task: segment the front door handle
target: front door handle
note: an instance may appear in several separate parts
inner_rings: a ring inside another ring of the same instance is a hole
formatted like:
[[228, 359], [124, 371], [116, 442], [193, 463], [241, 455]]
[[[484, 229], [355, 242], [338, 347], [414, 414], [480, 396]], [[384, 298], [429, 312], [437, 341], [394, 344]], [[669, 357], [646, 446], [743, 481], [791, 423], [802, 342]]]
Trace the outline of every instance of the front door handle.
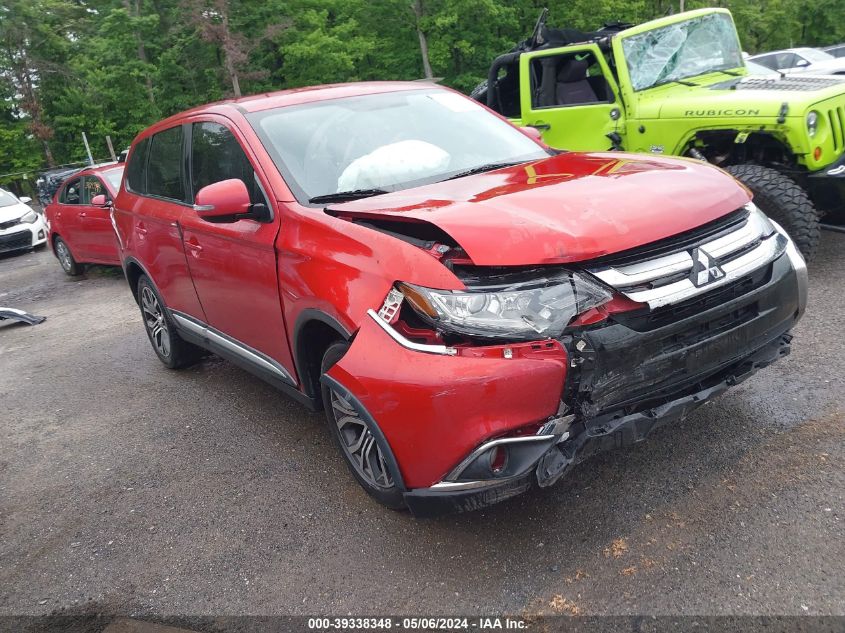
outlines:
[[78, 217], [84, 218], [88, 216], [87, 215], [84, 211], [80, 211], [82, 212], [79, 212]]
[[185, 245], [191, 252], [197, 258], [203, 249], [202, 247], [194, 237], [192, 237], [184, 242]]
[[547, 123], [539, 122], [532, 124], [528, 124], [528, 127], [531, 127], [540, 130], [545, 131], [550, 129], [551, 125]]

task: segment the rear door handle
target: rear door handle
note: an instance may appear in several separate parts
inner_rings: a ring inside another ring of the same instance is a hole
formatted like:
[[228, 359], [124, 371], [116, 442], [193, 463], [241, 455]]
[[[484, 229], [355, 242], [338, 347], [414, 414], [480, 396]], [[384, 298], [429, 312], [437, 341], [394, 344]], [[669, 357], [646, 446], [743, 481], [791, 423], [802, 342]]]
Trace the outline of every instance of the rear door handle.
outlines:
[[81, 211], [80, 211], [78, 215], [78, 217], [84, 218], [88, 216], [87, 215], [85, 212]]

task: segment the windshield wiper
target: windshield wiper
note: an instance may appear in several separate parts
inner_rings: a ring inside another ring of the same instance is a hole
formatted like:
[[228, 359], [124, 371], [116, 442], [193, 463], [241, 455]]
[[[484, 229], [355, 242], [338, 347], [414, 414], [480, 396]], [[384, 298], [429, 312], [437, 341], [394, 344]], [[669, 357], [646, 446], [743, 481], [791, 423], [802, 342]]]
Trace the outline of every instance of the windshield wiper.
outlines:
[[325, 203], [349, 201], [387, 193], [388, 191], [381, 189], [374, 188], [370, 189], [360, 189], [348, 191], [332, 193], [317, 196], [310, 198], [308, 202], [316, 204], [321, 203]]
[[510, 161], [506, 162], [490, 163], [475, 167], [458, 173], [448, 177], [444, 180], [451, 180], [498, 169], [512, 166], [522, 164], [529, 161]]

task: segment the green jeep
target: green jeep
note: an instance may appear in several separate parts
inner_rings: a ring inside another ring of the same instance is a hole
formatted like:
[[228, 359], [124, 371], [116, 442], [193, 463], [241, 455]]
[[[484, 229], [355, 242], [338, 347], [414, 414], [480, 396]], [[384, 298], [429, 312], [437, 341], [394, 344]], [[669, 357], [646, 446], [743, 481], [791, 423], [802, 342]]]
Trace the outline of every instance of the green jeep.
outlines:
[[748, 75], [732, 16], [726, 9], [701, 9], [659, 19], [637, 26], [614, 24], [592, 33], [546, 27], [544, 10], [531, 37], [492, 63], [488, 78], [471, 95], [519, 125], [537, 128], [549, 147], [587, 151], [620, 150], [682, 156], [708, 161], [725, 169], [754, 192], [756, 204], [790, 233], [807, 259], [812, 258], [819, 243], [819, 217], [824, 213], [842, 211], [845, 187], [845, 77], [793, 75]]

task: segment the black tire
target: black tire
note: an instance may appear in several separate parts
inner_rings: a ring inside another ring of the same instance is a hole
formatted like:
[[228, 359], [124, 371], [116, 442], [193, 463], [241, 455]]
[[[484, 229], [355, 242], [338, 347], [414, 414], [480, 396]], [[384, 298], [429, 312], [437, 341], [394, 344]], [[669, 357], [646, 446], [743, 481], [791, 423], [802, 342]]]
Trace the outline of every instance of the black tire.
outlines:
[[138, 302], [146, 332], [154, 351], [164, 365], [171, 369], [179, 369], [194, 364], [203, 356], [203, 350], [196, 346], [183, 340], [177, 333], [173, 323], [158, 292], [147, 275], [142, 275], [138, 281], [137, 290]]
[[485, 80], [480, 83], [470, 92], [469, 96], [473, 99], [482, 103], [486, 105], [487, 101], [487, 96], [488, 82], [489, 81]]
[[755, 204], [768, 216], [781, 225], [794, 241], [806, 260], [810, 261], [815, 257], [820, 239], [820, 231], [819, 214], [804, 190], [791, 178], [771, 168], [750, 164], [728, 166], [726, 170], [753, 192]]
[[[372, 424], [368, 416], [361, 416], [355, 405], [338, 392], [322, 383], [321, 388], [327, 423], [331, 434], [350, 471], [364, 490], [379, 503], [391, 509], [398, 510], [406, 509], [406, 505], [401, 491], [396, 485], [396, 476], [391, 465], [393, 461], [384, 456], [390, 455], [389, 448], [382, 440], [380, 431], [373, 433]], [[321, 374], [327, 372], [346, 352], [349, 345], [345, 342], [338, 342], [331, 345], [324, 354], [321, 366]], [[352, 450], [355, 445], [362, 445], [360, 452]], [[347, 420], [347, 424], [339, 423], [339, 420]]]
[[75, 260], [69, 247], [65, 241], [61, 237], [57, 236], [54, 240], [54, 252], [64, 272], [69, 276], [78, 276], [84, 271], [84, 267]]

